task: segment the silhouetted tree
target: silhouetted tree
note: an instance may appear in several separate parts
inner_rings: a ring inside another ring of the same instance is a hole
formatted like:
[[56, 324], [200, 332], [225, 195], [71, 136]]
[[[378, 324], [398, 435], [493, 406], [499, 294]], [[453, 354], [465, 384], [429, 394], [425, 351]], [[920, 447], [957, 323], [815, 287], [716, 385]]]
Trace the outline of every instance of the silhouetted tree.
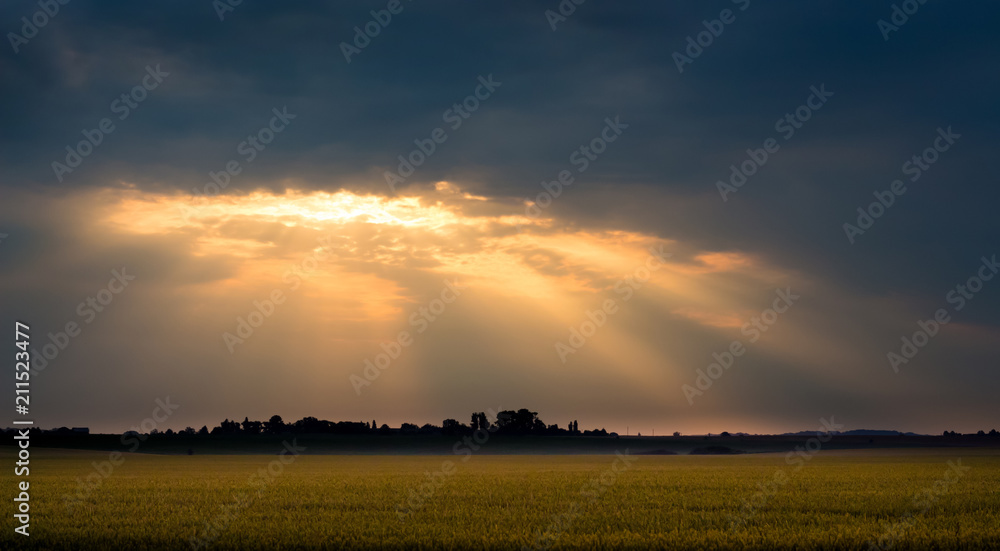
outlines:
[[301, 433], [321, 433], [328, 432], [330, 423], [326, 421], [321, 421], [314, 417], [310, 416], [295, 422], [293, 425], [295, 431]]
[[453, 435], [458, 434], [466, 431], [462, 430], [468, 428], [466, 427], [454, 419], [445, 419], [442, 424], [442, 433], [449, 435]]
[[273, 415], [268, 421], [264, 423], [266, 432], [272, 434], [278, 434], [284, 431], [285, 425], [282, 419], [279, 415]]
[[262, 423], [258, 421], [250, 421], [246, 416], [244, 421], [242, 424], [242, 429], [243, 433], [255, 435], [261, 433]]
[[235, 421], [229, 421], [227, 417], [219, 426], [212, 429], [211, 434], [235, 434], [240, 432], [240, 424]]
[[533, 412], [527, 409], [523, 408], [516, 411], [503, 411], [498, 414], [497, 425], [502, 432], [513, 434], [543, 433], [546, 429], [544, 422], [537, 418], [537, 412]]
[[439, 427], [429, 423], [427, 423], [419, 429], [421, 433], [426, 434], [437, 434], [441, 432], [441, 427]]
[[206, 436], [209, 435], [209, 431], [207, 427], [208, 426], [204, 426], [198, 431], [198, 435], [202, 436]]

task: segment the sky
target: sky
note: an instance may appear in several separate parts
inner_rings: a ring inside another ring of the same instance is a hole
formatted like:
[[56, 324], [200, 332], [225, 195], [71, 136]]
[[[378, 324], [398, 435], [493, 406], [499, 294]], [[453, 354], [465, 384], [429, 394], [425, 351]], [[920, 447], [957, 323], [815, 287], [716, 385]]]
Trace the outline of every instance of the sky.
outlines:
[[[7, 41], [0, 52], [0, 311], [8, 328], [18, 320], [30, 326], [30, 414], [39, 427], [81, 426], [114, 433], [142, 424], [164, 401], [172, 405], [159, 430], [217, 425], [223, 418], [369, 420], [392, 425], [468, 419], [471, 412], [528, 407], [549, 424], [657, 434], [818, 430], [831, 417], [848, 429], [892, 429], [928, 433], [996, 428], [1000, 321], [996, 156], [1000, 6], [994, 3], [685, 1], [681, 2], [256, 2], [101, 3], [77, 0], [45, 14], [36, 2], [3, 2], [0, 18]], [[4, 346], [16, 355], [16, 334]]]

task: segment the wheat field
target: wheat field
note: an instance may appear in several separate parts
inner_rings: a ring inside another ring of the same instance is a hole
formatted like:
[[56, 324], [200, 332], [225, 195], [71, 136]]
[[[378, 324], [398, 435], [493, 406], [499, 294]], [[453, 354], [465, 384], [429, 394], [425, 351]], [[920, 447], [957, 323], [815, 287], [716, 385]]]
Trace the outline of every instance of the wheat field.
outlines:
[[[35, 449], [32, 457], [30, 538], [13, 533], [14, 519], [6, 516], [0, 546], [5, 549], [543, 549], [980, 549], [1000, 547], [1000, 450], [955, 448], [930, 450], [830, 451], [808, 455], [764, 454], [729, 456], [649, 456], [625, 454], [576, 456], [528, 455], [399, 456], [262, 455], [172, 456], [125, 454], [109, 473], [106, 452]], [[3, 448], [4, 460], [13, 460], [12, 448]], [[13, 490], [14, 480], [8, 472], [4, 486]]]

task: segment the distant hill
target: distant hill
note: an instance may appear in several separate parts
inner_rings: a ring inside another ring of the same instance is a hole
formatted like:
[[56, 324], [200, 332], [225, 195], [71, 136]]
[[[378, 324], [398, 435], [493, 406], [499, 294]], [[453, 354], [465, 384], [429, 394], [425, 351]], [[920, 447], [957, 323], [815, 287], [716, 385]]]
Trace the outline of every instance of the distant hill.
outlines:
[[[911, 432], [904, 433], [899, 431], [888, 430], [856, 429], [848, 431], [832, 431], [832, 434], [837, 435], [862, 436], [898, 436], [902, 435], [907, 436], [927, 436]], [[784, 433], [783, 436], [806, 436], [816, 434], [816, 431], [801, 431], [794, 433]]]

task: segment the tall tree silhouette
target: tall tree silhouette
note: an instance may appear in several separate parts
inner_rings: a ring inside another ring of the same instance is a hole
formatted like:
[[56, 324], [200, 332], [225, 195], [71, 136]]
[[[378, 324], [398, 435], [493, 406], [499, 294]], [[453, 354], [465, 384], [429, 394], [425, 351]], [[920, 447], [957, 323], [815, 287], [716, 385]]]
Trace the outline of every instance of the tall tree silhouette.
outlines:
[[265, 424], [265, 429], [267, 433], [274, 434], [278, 434], [284, 431], [285, 425], [282, 418], [278, 415], [273, 415]]

